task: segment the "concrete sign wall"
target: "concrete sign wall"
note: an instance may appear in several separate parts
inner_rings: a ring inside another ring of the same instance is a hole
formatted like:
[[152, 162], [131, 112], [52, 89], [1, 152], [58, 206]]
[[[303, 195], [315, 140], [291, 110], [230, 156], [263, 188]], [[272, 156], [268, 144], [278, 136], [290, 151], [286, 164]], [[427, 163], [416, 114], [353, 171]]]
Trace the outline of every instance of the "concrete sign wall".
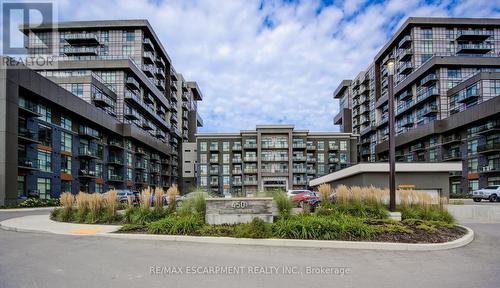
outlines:
[[259, 218], [269, 223], [273, 223], [273, 214], [276, 211], [274, 203], [272, 198], [208, 198], [206, 201], [206, 222], [209, 224], [229, 224], [246, 223], [250, 222], [255, 218]]

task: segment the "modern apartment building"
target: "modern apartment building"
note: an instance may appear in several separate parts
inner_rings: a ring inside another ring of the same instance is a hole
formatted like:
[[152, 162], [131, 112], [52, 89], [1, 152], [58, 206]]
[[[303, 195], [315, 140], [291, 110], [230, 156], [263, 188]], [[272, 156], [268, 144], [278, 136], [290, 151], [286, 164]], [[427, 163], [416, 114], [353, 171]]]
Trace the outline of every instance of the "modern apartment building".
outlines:
[[262, 190], [304, 188], [308, 186], [309, 180], [348, 166], [356, 161], [356, 151], [357, 137], [350, 133], [326, 132], [310, 132], [306, 130], [295, 130], [293, 125], [257, 125], [255, 130], [243, 130], [238, 133], [207, 133], [197, 134], [197, 157], [198, 167], [196, 172], [198, 185], [221, 195], [250, 195]]
[[490, 184], [500, 184], [500, 99], [500, 55], [500, 19], [434, 18], [409, 18], [375, 57], [373, 62], [353, 79], [342, 81], [334, 93], [334, 98], [340, 99], [340, 113], [334, 117], [334, 124], [342, 124], [342, 131], [360, 134], [358, 158], [362, 162], [388, 161], [388, 80], [387, 61], [391, 58], [395, 60], [394, 84], [396, 128], [396, 160], [403, 162], [421, 162], [462, 161], [464, 170], [460, 173], [450, 173], [451, 193], [467, 192]]
[[[45, 143], [32, 142], [19, 146], [20, 153], [29, 158], [25, 162], [35, 166], [41, 162], [50, 163], [50, 173], [59, 178], [63, 172], [57, 160], [65, 151], [73, 163], [78, 163], [75, 171], [66, 169], [64, 173], [72, 175], [71, 183], [62, 188], [54, 178], [50, 185], [50, 195], [57, 196], [63, 190], [80, 191], [104, 191], [110, 188], [141, 188], [149, 186], [167, 187], [181, 182], [180, 152], [182, 142], [194, 141], [194, 136], [202, 121], [197, 111], [197, 101], [202, 100], [202, 94], [196, 82], [185, 80], [180, 73], [176, 72], [168, 55], [147, 20], [120, 20], [116, 21], [59, 22], [55, 31], [51, 26], [39, 26], [35, 28], [20, 27], [28, 38], [27, 52], [30, 56], [49, 57], [53, 60], [52, 65], [36, 66], [36, 62], [29, 67], [51, 81], [39, 81], [45, 85], [54, 82], [72, 94], [56, 92], [62, 96], [55, 102], [39, 99], [39, 93], [35, 96], [19, 96], [36, 109], [37, 114], [24, 119], [18, 126], [38, 138], [50, 137]], [[79, 108], [58, 116], [58, 103], [65, 103], [69, 97], [79, 98], [98, 110], [94, 120], [111, 119], [120, 123], [123, 139], [118, 137], [116, 146], [124, 148], [107, 155], [106, 148], [109, 144], [105, 130], [100, 124], [79, 122]], [[34, 180], [18, 180], [25, 183], [24, 196], [31, 190], [41, 192], [35, 184], [41, 172], [37, 170], [29, 173]], [[131, 130], [139, 133], [153, 145], [143, 147], [133, 139]], [[62, 149], [59, 137], [63, 137], [76, 145]], [[88, 129], [89, 137], [75, 137], [71, 130], [81, 136]], [[70, 117], [69, 123], [66, 127], [61, 122]], [[29, 153], [33, 149], [38, 151], [37, 155]]]

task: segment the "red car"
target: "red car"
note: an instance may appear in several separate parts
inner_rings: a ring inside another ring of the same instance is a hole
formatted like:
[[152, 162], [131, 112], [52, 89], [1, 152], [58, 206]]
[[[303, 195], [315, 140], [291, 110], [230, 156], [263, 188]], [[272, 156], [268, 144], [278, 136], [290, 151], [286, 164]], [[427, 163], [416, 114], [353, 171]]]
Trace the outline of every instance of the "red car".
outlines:
[[319, 195], [317, 192], [313, 192], [309, 191], [307, 192], [303, 192], [294, 196], [293, 195], [292, 201], [298, 205], [299, 207], [303, 207], [303, 204], [308, 202], [313, 199], [319, 199]]

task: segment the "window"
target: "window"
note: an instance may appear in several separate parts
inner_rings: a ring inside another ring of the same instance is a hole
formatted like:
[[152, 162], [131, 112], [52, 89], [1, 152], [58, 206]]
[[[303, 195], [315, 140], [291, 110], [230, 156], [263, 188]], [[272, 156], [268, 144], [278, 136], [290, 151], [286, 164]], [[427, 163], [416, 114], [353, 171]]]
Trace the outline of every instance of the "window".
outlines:
[[39, 104], [38, 107], [38, 113], [42, 115], [39, 118], [39, 119], [49, 123], [51, 123], [51, 111], [50, 107], [46, 107], [45, 105], [41, 104]]
[[134, 47], [130, 45], [123, 45], [122, 48], [122, 54], [125, 56], [133, 56], [134, 52]]
[[38, 178], [37, 181], [37, 189], [39, 194], [39, 198], [42, 199], [47, 199], [51, 198], [51, 179], [49, 178]]
[[133, 169], [131, 168], [127, 168], [127, 181], [132, 181], [133, 177]]
[[200, 180], [200, 186], [205, 187], [207, 186], [208, 182], [208, 181], [207, 177], [201, 177]]
[[477, 173], [478, 171], [478, 159], [476, 158], [470, 158], [472, 159], [468, 159], [468, 172], [471, 173]]
[[347, 150], [347, 141], [345, 140], [341, 140], [340, 143], [340, 150]]
[[71, 166], [72, 160], [71, 156], [65, 155], [61, 155], [61, 172], [71, 174]]
[[202, 152], [206, 152], [207, 150], [207, 142], [200, 142], [200, 151]]
[[318, 155], [318, 163], [324, 163], [325, 161], [325, 155], [321, 153], [319, 154]]
[[223, 142], [222, 145], [223, 143], [222, 147], [223, 145], [223, 151], [226, 152], [230, 150], [230, 143], [228, 142]]
[[72, 134], [70, 133], [65, 132], [61, 132], [61, 150], [64, 151], [71, 152], [72, 150]]
[[43, 150], [38, 150], [37, 160], [38, 162], [38, 168], [42, 171], [46, 172], [50, 172], [52, 171], [51, 166], [51, 153]]
[[109, 31], [101, 31], [100, 33], [102, 43], [103, 42], [108, 42], [109, 40]]
[[211, 142], [210, 145], [210, 150], [215, 151], [213, 150], [218, 150], [218, 142]]
[[423, 28], [421, 29], [422, 33], [422, 38], [425, 39], [432, 39], [432, 28]]
[[200, 154], [200, 163], [207, 163], [207, 154]]
[[83, 98], [83, 84], [79, 83], [75, 83], [71, 84], [71, 92], [75, 95], [80, 98]]
[[61, 124], [60, 126], [65, 129], [70, 130], [72, 130], [72, 122], [71, 118], [70, 118], [66, 116], [61, 116]]
[[223, 170], [222, 168], [222, 173], [225, 175], [229, 175], [230, 173], [230, 166], [228, 165], [224, 165], [222, 166]]
[[448, 78], [458, 78], [462, 77], [460, 75], [460, 69], [452, 69], [448, 68], [447, 73]]
[[96, 183], [95, 186], [95, 192], [98, 193], [103, 193], [103, 184]]
[[429, 160], [432, 162], [436, 162], [437, 160], [437, 149], [435, 148], [431, 148], [429, 151]]
[[477, 154], [478, 139], [474, 139], [472, 140], [468, 140], [468, 155], [472, 155]]
[[456, 194], [461, 193], [461, 182], [459, 181], [452, 181], [451, 184], [451, 191], [449, 191], [453, 194]]
[[43, 125], [39, 124], [38, 129], [38, 139], [41, 143], [41, 144], [45, 146], [52, 147], [52, 131], [50, 127]]
[[319, 141], [317, 142], [318, 150], [319, 151], [324, 151], [325, 147], [325, 142], [323, 141]]
[[103, 178], [103, 172], [102, 163], [96, 163], [95, 165], [95, 169], [96, 177], [99, 178]]
[[61, 183], [61, 192], [70, 192], [71, 194], [72, 190], [72, 182], [68, 180], [62, 180]]
[[347, 154], [345, 153], [340, 153], [340, 158], [339, 156], [340, 162], [341, 163], [347, 163]]
[[125, 30], [127, 31], [123, 31], [123, 41], [130, 42], [135, 40], [135, 32], [132, 30]]
[[479, 185], [478, 180], [469, 180], [469, 181], [468, 185], [469, 183], [468, 190], [469, 188], [469, 193], [471, 193], [476, 190], [478, 190], [478, 183]]
[[222, 155], [223, 157], [223, 163], [227, 163], [226, 164], [230, 162], [230, 154], [224, 154]]
[[206, 169], [208, 169], [207, 165], [201, 165], [199, 166], [200, 170], [200, 175], [206, 175], [208, 174], [208, 170]]
[[27, 197], [26, 186], [26, 180], [24, 175], [18, 175], [17, 179], [18, 187], [18, 196], [19, 198], [23, 197]]

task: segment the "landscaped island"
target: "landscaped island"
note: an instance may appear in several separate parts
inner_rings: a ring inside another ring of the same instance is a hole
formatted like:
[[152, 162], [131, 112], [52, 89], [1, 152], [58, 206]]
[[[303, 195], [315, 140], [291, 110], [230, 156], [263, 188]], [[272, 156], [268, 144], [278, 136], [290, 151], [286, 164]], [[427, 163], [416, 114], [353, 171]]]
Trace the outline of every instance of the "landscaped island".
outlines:
[[[372, 187], [350, 187], [340, 186], [333, 190], [327, 185], [321, 185], [319, 189], [322, 204], [314, 210], [306, 205], [299, 213], [292, 213], [293, 204], [286, 194], [281, 192], [274, 192], [274, 199], [279, 213], [275, 218], [274, 223], [266, 223], [258, 218], [249, 223], [236, 224], [210, 225], [205, 223], [206, 193], [194, 191], [178, 208], [175, 200], [179, 193], [176, 187], [170, 188], [166, 193], [160, 189], [143, 191], [140, 196], [141, 200], [139, 205], [133, 205], [132, 201], [127, 205], [118, 204], [116, 192], [110, 191], [105, 195], [80, 193], [75, 196], [64, 192], [60, 199], [62, 207], [52, 210], [51, 219], [58, 221], [81, 223], [106, 223], [123, 225], [118, 233], [141, 233], [200, 236], [218, 236], [244, 238], [267, 238], [324, 240], [375, 241], [410, 243], [440, 243], [458, 239], [466, 233], [465, 229], [454, 224], [454, 219], [443, 206], [445, 199], [434, 199], [425, 193], [414, 191], [398, 191], [398, 210], [402, 215], [402, 222], [389, 219], [386, 203], [388, 191]], [[125, 206], [123, 212], [118, 210], [121, 205]], [[166, 201], [169, 205], [163, 206]]]

